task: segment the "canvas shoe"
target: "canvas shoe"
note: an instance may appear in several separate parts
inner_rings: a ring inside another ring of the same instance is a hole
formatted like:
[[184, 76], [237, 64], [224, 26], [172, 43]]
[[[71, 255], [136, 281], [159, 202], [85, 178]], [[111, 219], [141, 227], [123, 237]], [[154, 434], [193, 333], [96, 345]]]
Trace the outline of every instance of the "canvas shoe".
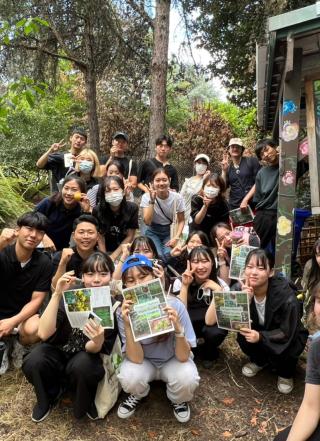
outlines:
[[135, 396], [131, 394], [130, 394], [125, 401], [124, 401], [119, 405], [117, 413], [118, 417], [123, 419], [128, 418], [133, 415], [136, 409], [141, 403], [141, 399], [140, 399]]
[[189, 421], [191, 413], [190, 412], [190, 408], [187, 402], [183, 402], [178, 404], [171, 402], [171, 403], [173, 407], [173, 412], [176, 419], [181, 423], [185, 423]]
[[265, 367], [263, 366], [259, 366], [256, 364], [252, 362], [249, 362], [242, 367], [242, 374], [247, 377], [253, 377], [260, 371]]
[[32, 412], [32, 416], [31, 417], [32, 421], [38, 423], [46, 419], [49, 415], [51, 411], [51, 406], [45, 409], [41, 408], [37, 403], [34, 407]]
[[278, 391], [283, 394], [289, 394], [293, 389], [293, 379], [291, 378], [284, 378], [279, 376], [278, 378], [277, 385]]
[[2, 360], [0, 368], [0, 375], [4, 375], [7, 371], [9, 368], [9, 356], [8, 358], [9, 349], [7, 345], [4, 351]]

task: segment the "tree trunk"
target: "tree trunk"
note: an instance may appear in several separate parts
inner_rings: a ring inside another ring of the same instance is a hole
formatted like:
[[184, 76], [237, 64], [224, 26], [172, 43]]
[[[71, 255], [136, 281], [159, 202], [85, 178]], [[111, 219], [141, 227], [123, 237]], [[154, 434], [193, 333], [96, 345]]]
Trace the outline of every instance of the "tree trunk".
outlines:
[[90, 148], [96, 152], [99, 157], [101, 153], [100, 150], [99, 127], [98, 117], [97, 112], [96, 89], [96, 75], [94, 71], [88, 69], [84, 74], [86, 95], [86, 99], [88, 106], [87, 113], [88, 117], [89, 135], [89, 142]]
[[149, 150], [150, 156], [154, 156], [155, 148], [155, 142], [156, 138], [164, 134], [165, 128], [166, 104], [166, 85], [167, 79], [168, 57], [169, 31], [170, 5], [172, 0], [156, 0], [156, 14], [154, 22], [154, 35], [153, 52], [151, 68], [151, 87], [150, 110], [149, 135]]
[[84, 71], [86, 98], [88, 106], [87, 112], [88, 116], [89, 134], [89, 146], [97, 153], [98, 157], [100, 156], [100, 148], [99, 125], [97, 111], [96, 88], [96, 80], [97, 76], [95, 67], [94, 52], [94, 39], [92, 26], [94, 13], [92, 9], [92, 5], [88, 2], [87, 7], [87, 12], [85, 20], [84, 31], [85, 48], [87, 60], [87, 67]]

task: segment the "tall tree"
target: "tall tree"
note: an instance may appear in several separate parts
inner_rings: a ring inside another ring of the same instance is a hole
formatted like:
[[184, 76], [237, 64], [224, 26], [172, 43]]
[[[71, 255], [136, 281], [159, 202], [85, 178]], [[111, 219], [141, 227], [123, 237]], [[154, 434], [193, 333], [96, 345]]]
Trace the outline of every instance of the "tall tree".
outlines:
[[266, 29], [266, 18], [314, 3], [314, 0], [237, 0], [182, 0], [185, 11], [189, 13], [197, 11], [197, 18], [191, 22], [189, 15], [189, 23], [200, 40], [200, 45], [209, 51], [213, 60], [209, 67], [214, 75], [219, 77], [229, 92], [229, 98], [235, 103], [244, 107], [253, 105], [255, 98], [255, 52], [256, 42], [264, 41]]
[[[12, 2], [4, 0], [5, 6], [0, 13], [0, 18], [4, 18], [13, 24], [17, 24], [26, 16], [35, 16], [44, 18], [49, 25], [42, 28], [38, 34], [29, 32], [17, 33], [13, 39], [9, 38], [5, 44], [7, 57], [3, 56], [3, 60], [15, 58], [15, 62], [25, 59], [28, 52], [36, 54], [33, 60], [39, 60], [38, 67], [47, 60], [67, 59], [71, 61], [74, 67], [83, 72], [88, 110], [88, 121], [91, 147], [99, 153], [99, 128], [96, 101], [96, 86], [97, 80], [105, 70], [116, 62], [123, 63], [127, 57], [140, 56], [139, 49], [132, 47], [134, 20], [129, 20], [124, 23], [125, 19], [116, 8], [115, 2], [108, 0], [42, 0], [32, 0]], [[144, 58], [139, 61], [146, 62]], [[144, 30], [140, 29], [141, 34]]]
[[156, 0], [156, 14], [154, 22], [154, 28], [153, 51], [151, 67], [151, 86], [150, 109], [149, 138], [149, 150], [151, 155], [154, 156], [156, 138], [163, 134], [165, 130], [166, 102], [166, 90], [167, 80], [168, 58], [169, 32], [169, 24], [171, 0]]

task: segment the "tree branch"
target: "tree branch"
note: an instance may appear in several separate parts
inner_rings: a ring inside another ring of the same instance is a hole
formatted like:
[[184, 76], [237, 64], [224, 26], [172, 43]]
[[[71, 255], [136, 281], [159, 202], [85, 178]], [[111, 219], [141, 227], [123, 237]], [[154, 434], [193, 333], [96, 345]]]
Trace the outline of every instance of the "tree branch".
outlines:
[[139, 14], [141, 18], [143, 18], [146, 23], [154, 30], [154, 22], [146, 12], [143, 7], [139, 6], [134, 0], [127, 0], [127, 3], [131, 6], [133, 10]]

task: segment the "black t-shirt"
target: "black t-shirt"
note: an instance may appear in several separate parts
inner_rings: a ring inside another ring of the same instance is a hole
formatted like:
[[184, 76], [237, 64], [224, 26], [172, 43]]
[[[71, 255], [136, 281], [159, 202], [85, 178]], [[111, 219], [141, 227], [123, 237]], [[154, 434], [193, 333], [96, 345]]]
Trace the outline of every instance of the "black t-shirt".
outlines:
[[35, 210], [44, 214], [49, 220], [49, 226], [47, 230], [47, 234], [51, 239], [54, 243], [57, 250], [58, 251], [69, 246], [70, 238], [72, 231], [73, 223], [75, 219], [79, 217], [82, 211], [79, 202], [75, 207], [71, 209], [66, 209], [62, 202], [57, 205], [49, 198], [45, 198], [36, 206]]
[[116, 213], [111, 210], [107, 204], [106, 212], [102, 212], [100, 203], [94, 208], [92, 213], [98, 220], [100, 229], [105, 238], [105, 242], [106, 250], [112, 252], [118, 247], [125, 238], [129, 229], [139, 229], [138, 220], [138, 207], [134, 202], [129, 202], [124, 199], [120, 206], [120, 210]]
[[138, 178], [138, 183], [148, 184], [151, 182], [152, 176], [154, 171], [158, 168], [164, 168], [168, 173], [171, 179], [170, 188], [176, 190], [178, 193], [179, 189], [179, 184], [177, 170], [173, 165], [169, 164], [163, 165], [163, 163], [159, 161], [155, 158], [151, 158], [144, 161], [141, 165], [139, 169]]
[[201, 209], [203, 205], [203, 199], [198, 195], [194, 195], [191, 200], [191, 216], [193, 221], [190, 227], [192, 231], [196, 230], [200, 230], [206, 233], [209, 239], [210, 237], [210, 232], [212, 228], [216, 223], [222, 222], [229, 223], [229, 208], [227, 203], [223, 200], [218, 200], [214, 203], [209, 205], [206, 215], [202, 222], [200, 224], [196, 224], [194, 221], [196, 215]]
[[[84, 260], [82, 258], [78, 253], [76, 247], [72, 247], [74, 253], [71, 257], [66, 266], [66, 271], [72, 271], [72, 269], [75, 273], [75, 276], [79, 278], [81, 277], [82, 265]], [[56, 273], [61, 259], [62, 251], [59, 251], [54, 254], [52, 262], [53, 266], [53, 275], [57, 274]]]
[[229, 202], [230, 210], [235, 209], [240, 207], [241, 202], [245, 196], [249, 191], [255, 183], [255, 180], [257, 173], [261, 167], [257, 158], [255, 157], [242, 157], [238, 170], [232, 163], [229, 167], [227, 173], [227, 184], [230, 188]]
[[[126, 157], [113, 157], [113, 159], [121, 163], [125, 171], [125, 178], [128, 179], [129, 169], [131, 159], [125, 156]], [[133, 176], [137, 177], [138, 173], [138, 169], [136, 161], [132, 160], [131, 167], [130, 176]], [[110, 155], [104, 155], [100, 158], [100, 162], [102, 165], [106, 164], [110, 157]]]
[[52, 275], [52, 263], [48, 256], [42, 253], [38, 250], [34, 251], [30, 260], [23, 268], [17, 258], [14, 245], [6, 246], [0, 253], [0, 274], [1, 280], [0, 303], [0, 320], [11, 317], [19, 313], [26, 304], [31, 301], [32, 295], [34, 291], [45, 292], [49, 292]]
[[52, 174], [52, 188], [53, 192], [58, 190], [57, 183], [66, 176], [66, 175], [70, 170], [71, 169], [65, 167], [64, 164], [64, 153], [60, 152], [55, 152], [57, 153], [53, 153], [49, 154], [47, 163], [44, 167], [45, 170], [51, 170]]
[[306, 375], [306, 383], [311, 384], [320, 385], [320, 333], [319, 331], [310, 338], [310, 342], [311, 342], [308, 353], [308, 357]]

